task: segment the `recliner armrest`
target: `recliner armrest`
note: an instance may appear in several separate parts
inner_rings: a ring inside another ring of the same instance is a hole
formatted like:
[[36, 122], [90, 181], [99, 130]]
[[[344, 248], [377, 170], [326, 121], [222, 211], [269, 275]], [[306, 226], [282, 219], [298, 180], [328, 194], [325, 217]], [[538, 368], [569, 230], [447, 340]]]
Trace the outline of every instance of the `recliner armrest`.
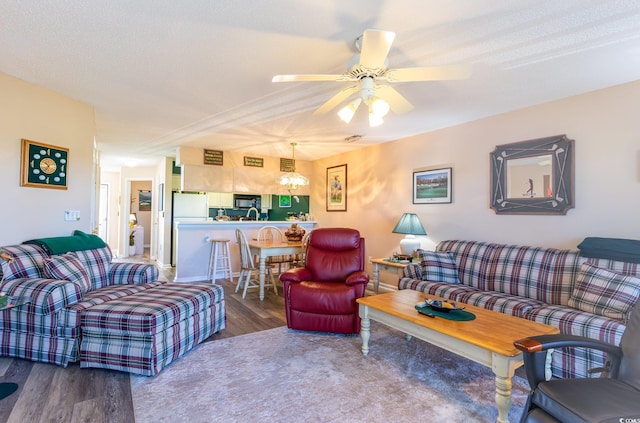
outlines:
[[369, 280], [369, 276], [367, 272], [365, 271], [356, 271], [358, 272], [354, 272], [347, 276], [345, 280], [346, 285], [352, 286], [358, 284], [368, 284]]
[[312, 275], [310, 271], [306, 268], [293, 268], [295, 269], [290, 269], [284, 272], [278, 277], [281, 282], [301, 282], [307, 280], [313, 280]]
[[594, 349], [607, 353], [607, 359], [611, 365], [609, 373], [613, 377], [617, 376], [622, 355], [622, 351], [619, 347], [605, 342], [590, 338], [579, 336], [564, 334], [554, 334], [552, 335], [542, 335], [519, 339], [514, 342], [514, 346], [524, 353], [523, 356], [527, 378], [532, 389], [535, 389], [539, 383], [545, 380], [545, 365], [547, 350], [575, 347]]

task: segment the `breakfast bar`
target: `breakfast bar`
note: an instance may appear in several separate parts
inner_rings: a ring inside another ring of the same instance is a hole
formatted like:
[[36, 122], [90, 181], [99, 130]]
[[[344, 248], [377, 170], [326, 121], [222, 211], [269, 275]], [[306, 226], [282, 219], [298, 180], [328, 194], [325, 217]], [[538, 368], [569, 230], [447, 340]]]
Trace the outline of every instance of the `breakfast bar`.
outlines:
[[284, 232], [292, 223], [296, 223], [308, 232], [315, 228], [317, 224], [315, 221], [222, 221], [176, 222], [176, 263], [175, 282], [184, 282], [203, 281], [207, 279], [210, 250], [210, 238], [221, 238], [230, 240], [230, 251], [232, 268], [236, 277], [240, 267], [240, 259], [235, 232], [238, 228], [242, 230], [248, 240], [252, 240], [263, 225], [276, 226]]

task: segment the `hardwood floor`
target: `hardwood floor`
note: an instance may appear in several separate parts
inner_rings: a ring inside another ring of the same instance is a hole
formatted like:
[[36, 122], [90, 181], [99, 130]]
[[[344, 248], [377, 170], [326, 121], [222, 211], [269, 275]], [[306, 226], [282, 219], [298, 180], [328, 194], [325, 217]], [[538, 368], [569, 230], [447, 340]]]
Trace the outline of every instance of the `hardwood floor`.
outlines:
[[[0, 360], [0, 382], [13, 382], [19, 384], [19, 391], [0, 401], [0, 422], [38, 423], [51, 422], [131, 423], [135, 421], [128, 373], [98, 369], [81, 369], [77, 362], [65, 368], [53, 365], [3, 357]], [[247, 298], [243, 300], [240, 293], [234, 293], [235, 285], [227, 280], [217, 280], [225, 289], [226, 317], [226, 329], [210, 337], [206, 342], [215, 342], [216, 340], [278, 327], [285, 325], [284, 304], [281, 288], [278, 297], [271, 291], [265, 293], [265, 300], [260, 302], [257, 290], [250, 290], [247, 294]], [[163, 271], [160, 279], [173, 280], [174, 276], [172, 271]]]

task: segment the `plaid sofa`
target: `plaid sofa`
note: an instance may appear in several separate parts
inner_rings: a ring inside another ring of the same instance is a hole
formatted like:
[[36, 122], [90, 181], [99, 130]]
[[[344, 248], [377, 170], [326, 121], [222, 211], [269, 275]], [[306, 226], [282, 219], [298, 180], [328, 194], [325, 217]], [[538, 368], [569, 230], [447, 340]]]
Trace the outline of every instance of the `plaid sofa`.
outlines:
[[[158, 281], [158, 268], [152, 264], [120, 263], [112, 262], [112, 252], [108, 246], [59, 255], [50, 255], [43, 247], [33, 244], [22, 244], [13, 246], [2, 247], [2, 251], [12, 258], [12, 262], [3, 264], [0, 291], [8, 295], [31, 297], [31, 302], [22, 306], [0, 311], [0, 356], [7, 356], [60, 365], [66, 367], [69, 363], [81, 360], [81, 345], [83, 341], [83, 318], [92, 310], [98, 310], [108, 304], [120, 304], [128, 299], [132, 310], [141, 302], [152, 308], [147, 291], [158, 297], [175, 295], [175, 284]], [[204, 334], [215, 333], [225, 327], [223, 291], [219, 289], [204, 289], [194, 288], [198, 292], [192, 306], [187, 306], [179, 314], [181, 321], [171, 323], [154, 321], [156, 332], [165, 336], [167, 345], [160, 347], [167, 351], [175, 349], [179, 354], [171, 353], [169, 359], [160, 358], [160, 364], [153, 363], [153, 371], [144, 370], [141, 374], [155, 374], [164, 366], [203, 339]], [[183, 337], [174, 334], [175, 327], [191, 327]], [[172, 304], [159, 311], [169, 314], [174, 312]], [[189, 296], [189, 284], [178, 284], [185, 289], [183, 296]], [[136, 373], [136, 365], [127, 370], [125, 365], [120, 369]], [[102, 346], [110, 342], [107, 335]], [[163, 307], [161, 302], [155, 307]]]
[[[399, 289], [413, 289], [433, 295], [543, 323], [559, 328], [561, 333], [590, 337], [618, 345], [625, 328], [626, 316], [637, 300], [640, 292], [640, 264], [593, 258], [581, 257], [578, 251], [526, 246], [507, 245], [474, 241], [448, 240], [439, 243], [434, 252], [419, 250], [422, 261], [407, 266], [398, 284]], [[604, 355], [579, 348], [553, 354], [552, 371], [555, 376], [563, 377], [582, 376], [598, 376], [588, 370], [604, 366]]]

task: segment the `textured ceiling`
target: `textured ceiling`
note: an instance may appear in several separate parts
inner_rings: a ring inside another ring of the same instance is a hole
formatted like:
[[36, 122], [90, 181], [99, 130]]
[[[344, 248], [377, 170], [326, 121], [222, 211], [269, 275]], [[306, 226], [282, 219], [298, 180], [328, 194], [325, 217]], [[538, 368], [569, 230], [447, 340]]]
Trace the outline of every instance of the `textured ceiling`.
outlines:
[[[145, 165], [160, 157], [173, 155], [179, 145], [245, 152], [257, 156], [290, 157], [292, 140], [298, 143], [296, 158], [311, 160], [548, 101], [640, 79], [640, 1], [534, 0], [437, 1], [433, 0], [253, 0], [150, 0], [72, 1], [0, 1], [0, 71], [54, 90], [95, 107], [98, 145], [106, 168], [118, 167], [128, 158]], [[404, 115], [389, 114], [381, 127], [370, 128], [362, 106], [349, 126], [338, 120], [334, 112], [319, 117], [312, 112], [349, 83], [331, 82], [271, 83], [274, 74], [344, 73], [348, 60], [355, 54], [354, 41], [368, 27], [392, 31], [397, 34], [389, 56], [389, 68], [458, 64], [471, 64], [473, 73], [469, 80], [402, 83], [393, 85], [416, 107]], [[355, 133], [363, 137], [353, 143], [344, 140]]]

